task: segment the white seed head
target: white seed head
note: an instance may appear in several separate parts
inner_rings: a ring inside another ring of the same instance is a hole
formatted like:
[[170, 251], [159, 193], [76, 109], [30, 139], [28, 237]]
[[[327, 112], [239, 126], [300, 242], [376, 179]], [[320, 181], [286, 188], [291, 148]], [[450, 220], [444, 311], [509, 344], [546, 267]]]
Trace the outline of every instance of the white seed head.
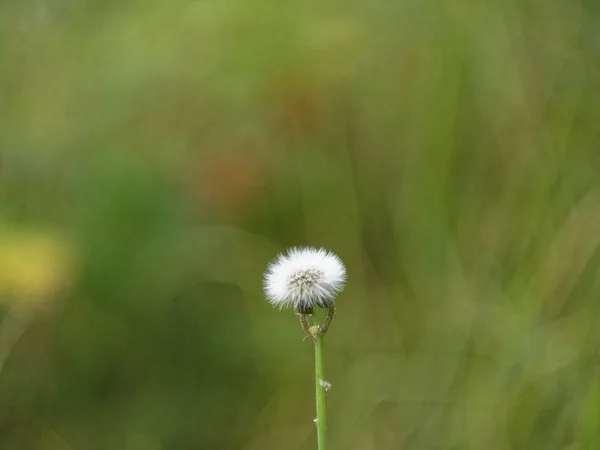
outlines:
[[346, 270], [340, 258], [324, 249], [306, 248], [292, 248], [285, 255], [281, 254], [268, 266], [264, 279], [264, 286], [266, 295], [271, 304], [280, 308], [293, 307], [299, 311], [308, 311], [317, 306], [324, 308], [333, 306], [336, 294], [344, 288], [346, 280]]

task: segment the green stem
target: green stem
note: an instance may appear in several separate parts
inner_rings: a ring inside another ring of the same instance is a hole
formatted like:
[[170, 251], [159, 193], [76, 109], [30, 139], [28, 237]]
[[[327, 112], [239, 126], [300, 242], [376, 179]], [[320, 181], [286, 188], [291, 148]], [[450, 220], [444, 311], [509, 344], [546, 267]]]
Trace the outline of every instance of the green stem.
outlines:
[[318, 333], [315, 340], [315, 373], [316, 395], [316, 419], [318, 442], [318, 450], [326, 450], [326, 436], [327, 426], [326, 422], [325, 389], [326, 383], [324, 379], [324, 334]]

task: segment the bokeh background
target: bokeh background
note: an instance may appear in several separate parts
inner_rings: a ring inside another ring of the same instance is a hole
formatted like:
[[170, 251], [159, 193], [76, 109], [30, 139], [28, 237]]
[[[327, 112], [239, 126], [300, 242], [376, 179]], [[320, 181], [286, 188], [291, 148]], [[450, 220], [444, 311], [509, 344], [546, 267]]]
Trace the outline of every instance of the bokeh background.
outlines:
[[401, 0], [276, 2], [265, 0], [102, 0], [3, 0], [0, 5], [0, 448], [4, 450], [265, 450], [316, 449], [312, 349], [292, 312], [272, 310], [262, 295], [262, 271], [277, 253], [292, 245], [324, 246], [341, 256], [348, 268], [350, 284], [338, 300], [338, 316], [327, 337], [327, 378], [334, 386], [328, 396], [330, 449], [551, 450], [600, 449], [599, 302], [600, 226], [600, 3], [592, 0]]

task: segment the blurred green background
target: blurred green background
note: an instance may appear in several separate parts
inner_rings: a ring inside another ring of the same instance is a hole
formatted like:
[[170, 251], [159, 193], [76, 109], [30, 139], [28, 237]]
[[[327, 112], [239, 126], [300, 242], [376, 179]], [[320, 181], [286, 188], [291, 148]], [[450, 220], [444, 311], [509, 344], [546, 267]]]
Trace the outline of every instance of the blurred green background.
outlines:
[[600, 3], [590, 0], [402, 0], [277, 2], [264, 0], [102, 0], [2, 0], [0, 7], [0, 444], [1, 450], [57, 450], [316, 449], [312, 348], [293, 313], [270, 308], [262, 292], [262, 274], [268, 262], [289, 245], [323, 246], [337, 253], [348, 267], [349, 284], [338, 300], [338, 316], [326, 338], [330, 445], [332, 449], [549, 450], [600, 449], [599, 311], [600, 208]]

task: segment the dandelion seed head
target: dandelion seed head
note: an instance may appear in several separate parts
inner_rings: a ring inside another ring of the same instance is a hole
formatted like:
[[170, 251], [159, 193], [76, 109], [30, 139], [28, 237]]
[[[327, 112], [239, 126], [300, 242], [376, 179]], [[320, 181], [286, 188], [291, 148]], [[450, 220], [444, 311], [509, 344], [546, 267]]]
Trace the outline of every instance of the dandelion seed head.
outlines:
[[346, 280], [346, 270], [340, 258], [324, 249], [306, 248], [292, 248], [285, 254], [281, 254], [268, 266], [264, 279], [264, 286], [266, 295], [271, 304], [280, 308], [293, 307], [300, 312], [309, 311], [316, 306], [323, 308], [333, 306], [337, 294], [344, 288]]

